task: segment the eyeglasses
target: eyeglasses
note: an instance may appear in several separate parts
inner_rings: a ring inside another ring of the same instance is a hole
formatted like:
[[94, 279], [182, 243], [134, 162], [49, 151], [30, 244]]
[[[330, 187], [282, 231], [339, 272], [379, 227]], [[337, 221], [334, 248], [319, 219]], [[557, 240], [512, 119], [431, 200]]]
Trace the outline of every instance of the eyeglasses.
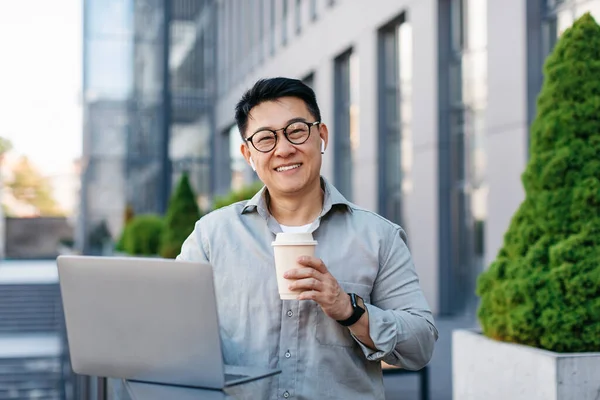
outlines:
[[310, 135], [311, 127], [320, 124], [320, 121], [310, 123], [302, 121], [296, 121], [283, 128], [275, 130], [260, 130], [244, 140], [251, 143], [256, 150], [263, 153], [267, 153], [273, 150], [277, 146], [278, 137], [276, 132], [282, 130], [285, 137], [289, 142], [295, 145], [300, 145], [306, 142]]

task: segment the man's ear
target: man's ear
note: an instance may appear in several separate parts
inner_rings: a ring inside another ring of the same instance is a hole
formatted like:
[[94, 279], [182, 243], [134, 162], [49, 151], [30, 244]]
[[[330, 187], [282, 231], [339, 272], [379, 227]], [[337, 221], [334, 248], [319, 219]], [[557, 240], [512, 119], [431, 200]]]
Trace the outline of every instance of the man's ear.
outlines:
[[[322, 123], [318, 125], [321, 141], [318, 142], [324, 141], [325, 145], [324, 147], [327, 148], [328, 146], [328, 129], [326, 124]], [[321, 144], [318, 145], [321, 146]]]
[[240, 146], [240, 151], [243, 156], [249, 165], [255, 170], [255, 167], [252, 162], [251, 157], [250, 149], [249, 149], [247, 144], [243, 143]]

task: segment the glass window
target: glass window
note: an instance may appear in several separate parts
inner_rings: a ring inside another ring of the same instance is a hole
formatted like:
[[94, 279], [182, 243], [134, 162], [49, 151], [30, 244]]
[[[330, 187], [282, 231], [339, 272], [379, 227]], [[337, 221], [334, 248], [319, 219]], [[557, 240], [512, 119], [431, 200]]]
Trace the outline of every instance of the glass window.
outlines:
[[447, 211], [439, 214], [448, 216], [449, 220], [443, 224], [450, 227], [447, 235], [451, 274], [452, 280], [449, 284], [454, 303], [452, 311], [473, 307], [477, 302], [473, 294], [477, 275], [483, 269], [484, 255], [484, 227], [487, 216], [487, 202], [485, 121], [484, 116], [487, 105], [487, 2], [482, 0], [451, 0], [449, 12], [450, 32], [451, 36], [448, 72], [449, 103], [448, 126], [447, 131], [449, 146], [449, 182], [443, 185], [448, 192], [444, 195], [449, 201]]
[[258, 36], [258, 58], [257, 63], [259, 64], [263, 61], [264, 53], [264, 47], [265, 21], [265, 0], [258, 0], [259, 3], [258, 18], [259, 31]]
[[281, 28], [283, 30], [281, 31], [282, 37], [282, 44], [287, 44], [288, 34], [288, 0], [281, 0], [282, 2]]
[[243, 143], [240, 132], [235, 124], [229, 129], [228, 136], [229, 134], [229, 154], [231, 177], [231, 190], [238, 190], [254, 181], [255, 172], [249, 167], [239, 148]]
[[230, 26], [231, 22], [229, 18], [229, 6], [227, 2], [224, 1], [219, 3], [220, 15], [218, 23], [221, 39], [219, 45], [219, 51], [217, 52], [221, 61], [218, 71], [218, 75], [219, 77], [218, 82], [221, 86], [221, 93], [225, 93], [228, 88], [228, 67], [230, 63], [230, 54], [228, 50], [230, 38]]
[[465, 28], [464, 19], [464, 6], [463, 8], [464, 0], [453, 0], [451, 4], [450, 11], [451, 42], [453, 51], [457, 52], [461, 51], [464, 45], [464, 26]]
[[236, 59], [235, 54], [236, 50], [235, 46], [236, 42], [236, 29], [237, 23], [235, 17], [235, 5], [232, 0], [226, 1], [227, 9], [227, 18], [229, 31], [228, 34], [228, 43], [226, 49], [228, 53], [228, 62], [226, 66], [227, 78], [227, 85], [228, 89], [232, 87], [235, 83], [235, 71]]
[[486, 16], [487, 10], [487, 5], [486, 1], [476, 0], [463, 0], [463, 3], [467, 5], [466, 14], [466, 21], [463, 22], [466, 30], [466, 49], [471, 51], [480, 50], [485, 50], [487, 46], [487, 20]]
[[169, 146], [170, 157], [173, 167], [171, 184], [174, 188], [177, 184], [181, 175], [184, 171], [189, 173], [190, 181], [201, 207], [206, 211], [211, 193], [211, 189], [210, 158], [212, 154], [211, 149], [211, 135], [210, 118], [207, 113], [201, 113], [193, 119], [183, 119], [173, 118]]
[[302, 0], [296, 0], [295, 5], [295, 30], [298, 35], [301, 32], [302, 22]]
[[256, 32], [259, 26], [259, 23], [255, 23], [256, 19], [256, 9], [257, 9], [255, 0], [249, 0], [245, 7], [247, 7], [245, 15], [251, 16], [249, 22], [248, 18], [244, 18], [245, 31], [246, 37], [246, 48], [243, 50], [246, 55], [245, 60], [242, 61], [247, 65], [246, 72], [250, 71], [254, 64], [254, 51], [256, 44], [256, 37], [255, 39]]
[[243, 57], [245, 52], [244, 43], [245, 37], [247, 34], [244, 29], [244, 22], [246, 19], [244, 9], [247, 4], [247, 0], [246, 2], [234, 3], [237, 6], [234, 8], [236, 17], [236, 23], [235, 49], [234, 80], [235, 84], [239, 83], [240, 80], [246, 67]]
[[231, 172], [232, 174], [231, 165], [230, 133], [232, 126], [221, 131], [214, 136], [214, 147], [211, 154], [213, 168], [212, 166], [211, 177], [213, 180], [213, 194], [218, 196], [226, 194], [231, 190]]
[[413, 159], [412, 128], [412, 26], [402, 18], [380, 29], [378, 36], [379, 46], [379, 65], [380, 72], [378, 93], [380, 108], [379, 135], [379, 173], [380, 179], [379, 202], [379, 210], [381, 214], [390, 220], [401, 225], [406, 225], [406, 217], [403, 213], [402, 203], [412, 190], [412, 178], [411, 174]]
[[86, 71], [86, 98], [90, 100], [100, 98], [118, 100], [126, 99], [131, 95], [133, 83], [132, 65], [133, 61], [133, 43], [128, 41], [114, 41], [96, 40], [92, 39], [87, 42]]
[[[217, 48], [222, 49], [226, 46], [225, 42], [224, 27], [225, 29], [224, 10], [224, 3], [220, 1], [217, 5]], [[219, 77], [223, 76], [222, 72], [225, 61], [225, 52], [221, 51], [217, 51], [217, 63], [216, 65]], [[216, 81], [218, 94], [221, 95], [224, 91], [223, 79], [219, 79]]]
[[276, 0], [271, 0], [270, 13], [270, 28], [271, 32], [270, 39], [270, 51], [271, 55], [273, 55], [275, 51], [276, 43], [276, 31], [275, 29], [277, 17], [276, 19]]
[[[183, 172], [187, 171], [193, 188], [198, 200], [204, 205], [210, 199], [212, 182], [210, 170], [213, 143], [211, 139], [211, 119], [205, 96], [211, 85], [212, 69], [206, 61], [207, 50], [213, 46], [211, 24], [197, 24], [196, 20], [202, 13], [207, 12], [207, 8], [197, 10], [197, 2], [189, 1], [173, 3], [174, 8], [170, 25], [171, 30], [170, 69], [170, 96], [171, 104], [169, 142], [168, 149], [172, 167], [171, 186], [174, 188]], [[211, 12], [216, 17], [216, 6]]]
[[133, 16], [133, 5], [132, 1], [115, 0], [87, 0], [85, 4], [85, 11], [86, 15], [85, 22], [85, 31], [86, 37], [91, 37], [107, 39], [127, 39], [133, 32], [133, 26], [132, 22]]
[[358, 104], [359, 92], [359, 69], [357, 56], [350, 50], [335, 59], [334, 65], [335, 105], [334, 166], [334, 181], [336, 186], [344, 196], [350, 200], [352, 199], [353, 187], [352, 182], [354, 153], [359, 144], [359, 108]]
[[558, 38], [564, 31], [571, 26], [574, 21], [586, 12], [590, 12], [598, 22], [600, 19], [600, 0], [546, 0], [545, 8], [546, 12], [543, 25], [543, 30], [545, 37], [543, 40], [545, 44], [544, 49], [545, 54], [549, 54], [554, 46]]
[[106, 1], [92, 0], [85, 3], [85, 67], [85, 97], [89, 100], [102, 99], [122, 100], [130, 96], [133, 88], [133, 76], [132, 72], [133, 58], [133, 3], [129, 1], [110, 0]]

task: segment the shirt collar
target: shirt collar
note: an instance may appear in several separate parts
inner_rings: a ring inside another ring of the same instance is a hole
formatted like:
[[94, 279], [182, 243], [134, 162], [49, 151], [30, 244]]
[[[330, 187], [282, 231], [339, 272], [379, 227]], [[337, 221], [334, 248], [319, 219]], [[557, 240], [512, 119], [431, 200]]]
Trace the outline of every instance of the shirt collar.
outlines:
[[[351, 213], [353, 209], [353, 205], [332, 185], [325, 178], [321, 176], [321, 186], [324, 191], [324, 202], [322, 211], [320, 215], [321, 217], [327, 214], [333, 208], [340, 205], [346, 207]], [[257, 211], [262, 217], [266, 219], [270, 216], [267, 205], [266, 196], [268, 196], [268, 192], [265, 185], [244, 205], [241, 211], [242, 214]]]

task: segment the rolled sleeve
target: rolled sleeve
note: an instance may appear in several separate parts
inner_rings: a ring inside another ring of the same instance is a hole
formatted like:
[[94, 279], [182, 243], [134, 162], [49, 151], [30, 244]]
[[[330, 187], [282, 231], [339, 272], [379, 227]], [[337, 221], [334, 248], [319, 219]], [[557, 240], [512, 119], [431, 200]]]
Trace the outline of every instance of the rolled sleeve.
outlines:
[[438, 334], [431, 311], [420, 287], [419, 282], [409, 250], [404, 241], [405, 237], [403, 230], [398, 229], [390, 241], [387, 257], [382, 258], [386, 261], [380, 266], [380, 270], [374, 285], [370, 304], [366, 305], [369, 317], [369, 333], [377, 350], [370, 349], [355, 338], [367, 359], [371, 361], [384, 361], [389, 364], [411, 370], [417, 370], [422, 368], [430, 361]]

